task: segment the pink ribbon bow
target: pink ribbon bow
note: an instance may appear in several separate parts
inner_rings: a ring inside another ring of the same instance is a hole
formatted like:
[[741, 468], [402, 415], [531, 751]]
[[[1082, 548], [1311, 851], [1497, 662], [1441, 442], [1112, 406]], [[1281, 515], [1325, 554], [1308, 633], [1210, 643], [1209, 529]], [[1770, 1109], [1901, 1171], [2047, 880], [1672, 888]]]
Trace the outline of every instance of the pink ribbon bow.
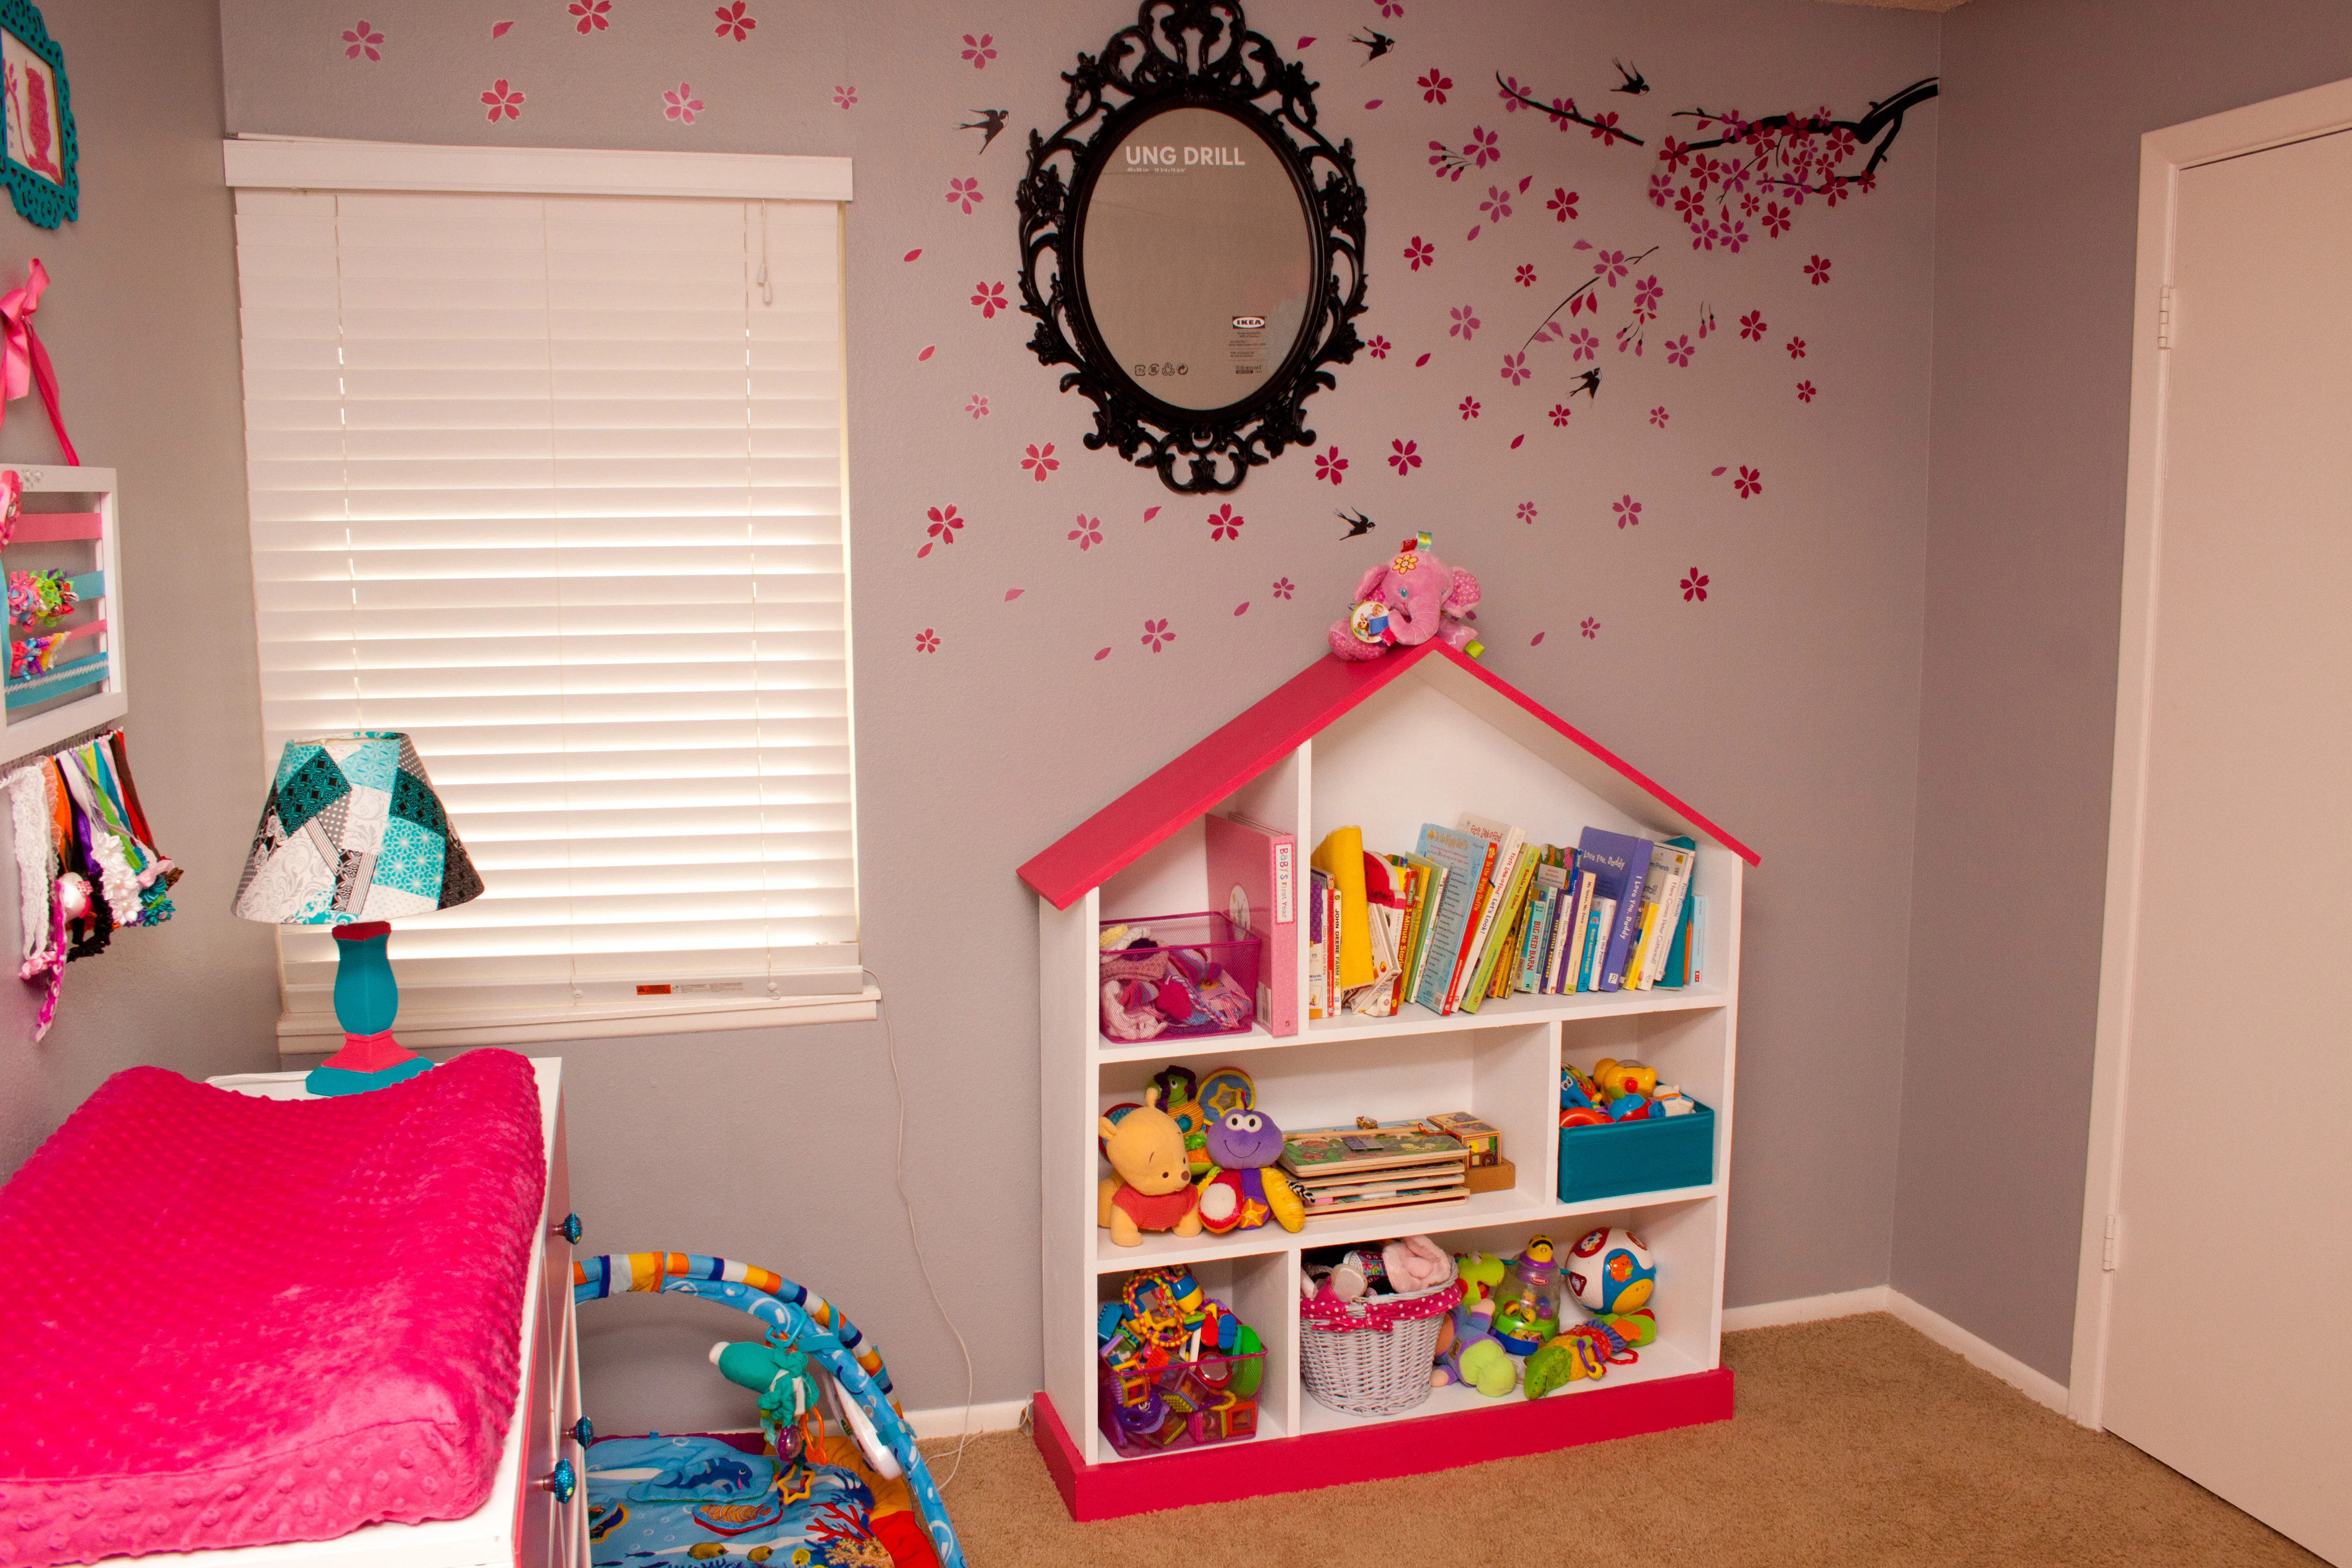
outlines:
[[[26, 283], [0, 296], [0, 391], [9, 402], [22, 397], [37, 385], [67, 464], [79, 467], [79, 458], [63, 424], [59, 408], [58, 383], [48, 356], [30, 321], [49, 280], [43, 264], [36, 258], [30, 263]], [[0, 423], [5, 421], [5, 401], [0, 401]]]

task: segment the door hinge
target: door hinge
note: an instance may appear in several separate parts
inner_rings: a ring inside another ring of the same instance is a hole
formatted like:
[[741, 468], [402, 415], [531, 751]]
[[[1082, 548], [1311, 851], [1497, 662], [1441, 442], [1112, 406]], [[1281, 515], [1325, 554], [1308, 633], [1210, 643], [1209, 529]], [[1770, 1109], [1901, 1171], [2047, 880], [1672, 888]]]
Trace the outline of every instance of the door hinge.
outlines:
[[2160, 289], [2158, 330], [2158, 347], [2161, 350], [2169, 350], [2172, 345], [2175, 297], [2173, 285], [2166, 284]]
[[2105, 1215], [2102, 1262], [2103, 1271], [2114, 1272], [2117, 1266], [2119, 1226], [2119, 1215], [2116, 1214]]

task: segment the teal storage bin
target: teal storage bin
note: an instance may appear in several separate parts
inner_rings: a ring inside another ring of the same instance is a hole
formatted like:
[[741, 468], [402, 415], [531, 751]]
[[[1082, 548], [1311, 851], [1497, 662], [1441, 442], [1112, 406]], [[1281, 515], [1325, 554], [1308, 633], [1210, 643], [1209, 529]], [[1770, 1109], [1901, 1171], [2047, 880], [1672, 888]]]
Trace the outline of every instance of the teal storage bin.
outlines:
[[1567, 1202], [1706, 1184], [1712, 1182], [1717, 1119], [1711, 1109], [1703, 1104], [1685, 1116], [1561, 1129], [1559, 1182], [1559, 1198]]

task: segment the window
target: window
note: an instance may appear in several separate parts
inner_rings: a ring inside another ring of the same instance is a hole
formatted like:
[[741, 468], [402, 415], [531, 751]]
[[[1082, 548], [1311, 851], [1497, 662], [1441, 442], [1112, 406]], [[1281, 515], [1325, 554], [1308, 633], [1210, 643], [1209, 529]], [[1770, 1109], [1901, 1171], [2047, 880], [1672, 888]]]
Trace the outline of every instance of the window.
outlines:
[[[305, 169], [271, 184], [273, 163], [316, 154], [319, 144], [234, 142], [252, 535], [268, 774], [286, 741], [360, 727], [409, 731], [487, 885], [476, 902], [404, 922], [393, 948], [404, 992], [401, 1033], [425, 1042], [679, 1028], [684, 1012], [768, 1022], [793, 1002], [870, 1011], [858, 969], [842, 437], [839, 202], [599, 195], [557, 178], [532, 189], [335, 188]], [[331, 1035], [332, 942], [322, 930], [281, 931], [287, 1039]], [[370, 149], [381, 154], [517, 162], [511, 150]], [[647, 155], [543, 153], [573, 163]]]

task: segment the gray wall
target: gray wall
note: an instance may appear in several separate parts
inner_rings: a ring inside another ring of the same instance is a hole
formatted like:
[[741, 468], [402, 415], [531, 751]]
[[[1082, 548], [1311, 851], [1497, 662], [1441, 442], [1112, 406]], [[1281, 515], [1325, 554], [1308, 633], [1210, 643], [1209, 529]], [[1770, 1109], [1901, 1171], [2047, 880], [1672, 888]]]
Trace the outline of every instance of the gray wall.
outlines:
[[[11, 981], [0, 986], [0, 1170], [13, 1170], [64, 1116], [113, 1070], [152, 1062], [194, 1076], [275, 1067], [269, 931], [229, 917], [222, 879], [254, 822], [258, 728], [229, 201], [217, 184], [222, 113], [217, 16], [207, 0], [152, 0], [128, 26], [117, 8], [83, 0], [48, 0], [44, 18], [64, 47], [80, 139], [81, 219], [58, 232], [38, 230], [0, 202], [0, 279], [13, 287], [37, 256], [54, 280], [34, 321], [58, 370], [68, 428], [84, 462], [118, 469], [133, 699], [126, 727], [143, 801], [163, 849], [191, 867], [169, 925], [120, 933], [104, 957], [69, 965], [58, 1019], [46, 1039], [33, 1042], [34, 990]], [[0, 461], [30, 467], [59, 459], [37, 395], [14, 405], [0, 435]], [[0, 951], [18, 952], [14, 866], [1, 863]]]
[[[346, 58], [337, 18], [285, 0], [222, 0], [228, 128], [378, 139], [852, 153], [860, 190], [849, 220], [853, 532], [864, 921], [906, 1074], [909, 1190], [949, 1309], [972, 1345], [980, 1399], [1018, 1398], [1038, 1377], [1034, 905], [1013, 868], [1155, 766], [1312, 659], [1357, 573], [1414, 528], [1485, 579], [1491, 666], [1658, 776], [1763, 852], [1749, 889], [1732, 1302], [1835, 1291], [1885, 1279], [1891, 1234], [1915, 778], [1937, 110], [1916, 116], [1875, 193], [1734, 255], [1693, 251], [1675, 217], [1643, 199], [1652, 157], [1499, 111], [1495, 70], [1614, 109], [1654, 140], [1675, 108], [1858, 107], [1937, 68], [1935, 19], [1802, 3], [1501, 4], [1392, 19], [1398, 52], [1364, 64], [1360, 4], [1260, 4], [1251, 18], [1324, 79], [1325, 125], [1355, 140], [1371, 210], [1372, 310], [1360, 326], [1395, 343], [1311, 405], [1312, 423], [1352, 464], [1336, 490], [1293, 454], [1234, 497], [1244, 537], [1213, 543], [1202, 504], [1080, 445], [1086, 413], [1024, 349], [1024, 321], [971, 308], [973, 283], [1013, 279], [1023, 132], [1060, 122], [1061, 72], [1135, 14], [1118, 0], [1027, 9], [1004, 17], [982, 70], [960, 58], [969, 15], [932, 2], [872, 9], [849, 29], [833, 6], [757, 0], [750, 41], [714, 39], [702, 7], [615, 3], [609, 32], [582, 37], [552, 4], [530, 7], [502, 39], [466, 0], [387, 0], [380, 61]], [[229, 234], [202, 126], [146, 146], [159, 91], [212, 46], [79, 26], [56, 4], [78, 90], [106, 47], [155, 55], [141, 100], [106, 114], [78, 97], [92, 148], [141, 155], [91, 195], [159, 180], [204, 228], [113, 251], [121, 278], [83, 308], [182, 322], [166, 358], [203, 388], [204, 426], [170, 478], [212, 475], [205, 500], [132, 535], [134, 573], [192, 584], [142, 644], [142, 692], [179, 700], [137, 731], [166, 845], [190, 863], [183, 926], [148, 941], [182, 961], [162, 985], [120, 963], [124, 1006], [101, 1010], [101, 965], [76, 966], [86, 1058], [218, 1070], [266, 1051], [273, 976], [266, 935], [219, 917], [260, 781], [237, 479]], [[890, 1172], [894, 1111], [883, 1029], [862, 1026], [592, 1043], [568, 1048], [575, 1193], [594, 1246], [726, 1251], [782, 1268], [837, 1299], [886, 1349], [912, 1405], [960, 1401], [962, 1369], [917, 1275]], [[742, 1416], [698, 1358], [728, 1321], [674, 1304], [623, 1300], [583, 1319], [591, 1408], [613, 1430]], [[1497, 365], [1591, 265], [1577, 238], [1652, 258], [1668, 296], [1648, 354], [1609, 357], [1601, 397], [1551, 423], [1573, 372], [1565, 344], [1537, 350], [1533, 384], [1509, 386]], [[188, 407], [75, 369], [74, 272], [64, 268], [53, 335], [101, 456], [100, 401], [152, 438]], [[1426, 142], [1465, 143], [1475, 126], [1501, 131], [1504, 162], [1458, 183], [1432, 178]], [[973, 523], [955, 547], [918, 562], [925, 508], [953, 502]], [[477, 97], [499, 77], [526, 93], [523, 119], [490, 128]], [[1607, 97], [1611, 54], [1638, 62], [1658, 90], [1643, 100]], [[662, 119], [659, 92], [687, 79], [708, 110], [692, 129]], [[1706, 304], [1718, 324], [1687, 368], [1665, 362], [1663, 340], [1694, 331]], [[987, 149], [958, 121], [1005, 107], [1013, 132]], [[1017, 467], [1024, 447], [1051, 441], [1063, 466], [1041, 485]], [[941, 200], [950, 177], [979, 177], [986, 201], [969, 217]], [[1378, 518], [1376, 539], [1341, 543], [1335, 504]], [[1766, 493], [1742, 501], [1717, 467], [1761, 467]], [[1497, 223], [1476, 211], [1490, 183], [1512, 191], [1516, 216]], [[1156, 655], [1139, 644], [1143, 619], [1171, 619], [1179, 640]], [[1579, 219], [1557, 224], [1543, 203], [1555, 186], [1580, 193]], [[1083, 553], [1066, 539], [1076, 517], [1099, 518], [1105, 542]], [[1437, 265], [1415, 273], [1400, 258], [1415, 235], [1436, 242]], [[1405, 438], [1428, 460], [1402, 479], [1381, 458]], [[1441, 107], [1413, 83], [1434, 64], [1456, 84]], [[1619, 530], [1609, 503], [1630, 493], [1645, 505], [1641, 527]], [[1486, 324], [1469, 345], [1446, 331], [1465, 303]], [[1711, 577], [1705, 604], [1677, 592], [1694, 564]], [[1760, 344], [1736, 331], [1751, 310], [1770, 322]], [[1835, 263], [1827, 288], [1802, 274], [1813, 254]]]
[[2126, 477], [2139, 140], [2143, 132], [2352, 75], [2352, 9], [2328, 0], [2285, 0], [2255, 7], [2199, 0], [1976, 0], [1944, 17], [1931, 497], [1911, 975], [1892, 1280], [1898, 1289], [2063, 1383], [2069, 1364], [2103, 919]]

